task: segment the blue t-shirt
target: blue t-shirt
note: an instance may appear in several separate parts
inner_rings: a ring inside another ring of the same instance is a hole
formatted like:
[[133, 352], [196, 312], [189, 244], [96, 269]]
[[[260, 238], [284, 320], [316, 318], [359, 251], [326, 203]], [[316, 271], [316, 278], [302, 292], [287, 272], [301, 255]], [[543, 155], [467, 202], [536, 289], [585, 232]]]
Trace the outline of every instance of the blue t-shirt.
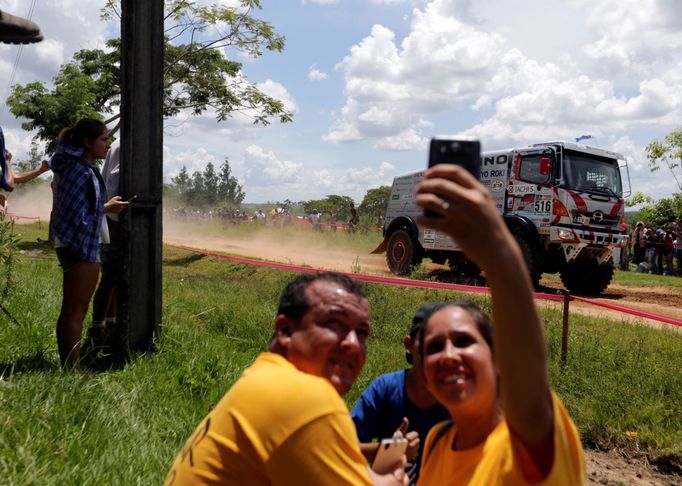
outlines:
[[7, 182], [7, 173], [9, 172], [9, 168], [7, 166], [6, 152], [4, 139], [4, 135], [1, 126], [0, 129], [0, 189], [5, 190], [11, 190]]
[[432, 426], [449, 418], [449, 414], [445, 408], [439, 405], [429, 409], [422, 409], [413, 404], [407, 395], [405, 382], [406, 369], [378, 376], [361, 395], [351, 413], [352, 418], [355, 424], [360, 442], [367, 443], [375, 439], [390, 438], [402, 423], [403, 416], [409, 419], [409, 431], [417, 431], [420, 438], [420, 448], [417, 459], [414, 474], [410, 470], [410, 475], [413, 480], [418, 477], [423, 445], [428, 432]]

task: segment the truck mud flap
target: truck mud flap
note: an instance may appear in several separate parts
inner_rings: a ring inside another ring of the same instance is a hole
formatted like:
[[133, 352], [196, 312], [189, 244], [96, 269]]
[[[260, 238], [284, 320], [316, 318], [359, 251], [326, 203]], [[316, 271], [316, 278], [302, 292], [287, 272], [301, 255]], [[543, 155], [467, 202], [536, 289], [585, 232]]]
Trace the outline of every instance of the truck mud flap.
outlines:
[[372, 254], [380, 254], [385, 252], [387, 247], [387, 240], [385, 237], [382, 242], [374, 250], [369, 253]]

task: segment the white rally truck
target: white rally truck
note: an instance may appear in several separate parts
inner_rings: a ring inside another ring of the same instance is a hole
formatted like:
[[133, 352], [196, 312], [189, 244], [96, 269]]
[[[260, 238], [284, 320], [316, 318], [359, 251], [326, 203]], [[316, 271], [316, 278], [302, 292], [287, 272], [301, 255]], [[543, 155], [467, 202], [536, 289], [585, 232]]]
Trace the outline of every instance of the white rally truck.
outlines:
[[[480, 180], [490, 191], [499, 210], [523, 252], [533, 283], [537, 285], [543, 273], [560, 273], [563, 284], [570, 292], [596, 295], [607, 289], [613, 275], [613, 249], [626, 247], [628, 243], [624, 222], [624, 202], [620, 167], [627, 168], [625, 158], [619, 153], [570, 142], [551, 141], [525, 147], [485, 152], [481, 156]], [[383, 226], [384, 240], [373, 253], [386, 252], [388, 265], [392, 272], [399, 275], [407, 274], [426, 257], [437, 263], [448, 263], [456, 273], [478, 275], [479, 271], [458, 249], [457, 243], [443, 233], [418, 227], [415, 220], [421, 213], [414, 200], [415, 189], [424, 176], [424, 170], [399, 176], [394, 179]]]

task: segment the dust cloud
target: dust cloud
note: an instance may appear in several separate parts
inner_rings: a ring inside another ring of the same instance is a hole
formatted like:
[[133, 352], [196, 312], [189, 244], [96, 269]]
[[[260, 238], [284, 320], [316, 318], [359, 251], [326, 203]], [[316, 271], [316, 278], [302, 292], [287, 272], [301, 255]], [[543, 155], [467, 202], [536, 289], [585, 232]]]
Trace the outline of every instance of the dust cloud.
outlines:
[[18, 224], [35, 222], [35, 219], [22, 219], [25, 218], [40, 218], [41, 221], [49, 221], [50, 212], [52, 207], [52, 193], [49, 182], [32, 185], [19, 185], [12, 193], [4, 193], [7, 199], [8, 209], [8, 213], [19, 218], [15, 219]]
[[[174, 222], [171, 218], [164, 218], [164, 242], [196, 248], [223, 252], [228, 254], [279, 262], [345, 272], [356, 271], [362, 273], [389, 275], [384, 255], [375, 255], [368, 253], [372, 250], [355, 250], [340, 238], [334, 238], [332, 234], [326, 235], [314, 234], [308, 225], [294, 225], [283, 229], [269, 226], [244, 233], [236, 230], [234, 236], [227, 232], [220, 236], [210, 229], [202, 230], [202, 224], [194, 225]], [[381, 241], [381, 236], [377, 233], [376, 240], [377, 246]]]

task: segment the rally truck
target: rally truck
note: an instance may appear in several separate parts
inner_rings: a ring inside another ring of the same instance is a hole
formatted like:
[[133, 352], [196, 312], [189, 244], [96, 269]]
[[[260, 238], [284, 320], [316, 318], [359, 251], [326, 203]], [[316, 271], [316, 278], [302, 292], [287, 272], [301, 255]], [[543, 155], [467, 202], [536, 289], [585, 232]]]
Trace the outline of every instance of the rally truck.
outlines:
[[[523, 252], [531, 279], [536, 287], [543, 273], [559, 273], [564, 286], [573, 293], [596, 295], [607, 289], [613, 275], [613, 250], [627, 246], [628, 238], [624, 221], [624, 203], [620, 167], [627, 169], [625, 158], [616, 152], [565, 141], [554, 141], [535, 144], [528, 147], [482, 152], [479, 181], [491, 192], [497, 207]], [[437, 263], [448, 263], [456, 274], [479, 275], [479, 269], [469, 261], [450, 237], [437, 231], [419, 227], [415, 221], [422, 211], [415, 203], [415, 189], [424, 176], [424, 170], [399, 176], [394, 179], [384, 221], [382, 242], [373, 253], [386, 253], [388, 266], [393, 273], [400, 275], [407, 274], [426, 257]]]

